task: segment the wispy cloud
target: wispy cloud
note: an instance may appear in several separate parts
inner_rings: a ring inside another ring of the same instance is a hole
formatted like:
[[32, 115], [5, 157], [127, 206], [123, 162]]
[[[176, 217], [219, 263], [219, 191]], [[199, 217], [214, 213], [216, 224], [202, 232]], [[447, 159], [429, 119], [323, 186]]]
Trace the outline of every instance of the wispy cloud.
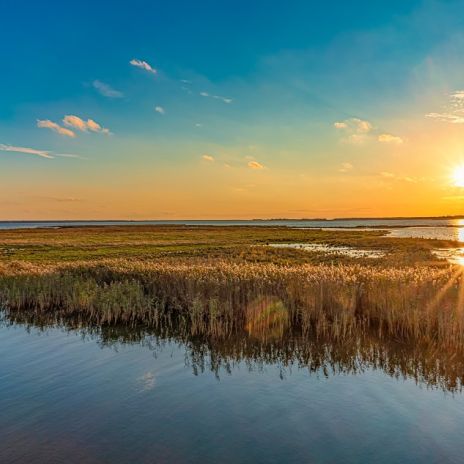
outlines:
[[132, 59], [130, 62], [131, 65], [137, 67], [154, 74], [157, 74], [157, 70], [150, 65], [150, 64], [145, 61], [137, 59]]
[[381, 177], [387, 180], [397, 181], [411, 183], [417, 183], [425, 180], [425, 178], [413, 177], [409, 176], [399, 175], [388, 171], [384, 171], [380, 173]]
[[50, 120], [37, 120], [37, 127], [42, 128], [46, 128], [50, 129], [59, 134], [63, 136], [71, 137], [72, 138], [76, 137], [76, 135], [72, 130], [62, 127], [58, 124]]
[[36, 156], [49, 159], [53, 159], [59, 157], [64, 158], [68, 158], [87, 159], [76, 154], [65, 154], [55, 153], [51, 151], [47, 150], [42, 150], [26, 147], [16, 146], [4, 144], [0, 144], [0, 151], [18, 153]]
[[456, 124], [463, 124], [464, 122], [464, 112], [452, 112], [448, 113], [430, 113], [426, 114], [426, 117], [431, 119], [435, 119], [440, 121], [445, 122]]
[[56, 157], [65, 158], [80, 159], [87, 160], [88, 158], [75, 154], [58, 154], [54, 153], [53, 156]]
[[264, 165], [256, 161], [249, 161], [247, 164], [247, 165], [249, 168], [257, 170], [264, 169]]
[[155, 109], [156, 112], [162, 115], [166, 114], [165, 113], [165, 109], [161, 106], [156, 106]]
[[91, 119], [87, 119], [86, 121], [79, 117], [74, 115], [66, 115], [63, 120], [63, 123], [67, 126], [83, 132], [91, 131], [97, 133], [110, 134], [109, 129], [103, 127], [95, 121]]
[[333, 124], [336, 129], [342, 131], [345, 135], [342, 141], [343, 143], [354, 144], [359, 145], [364, 143], [369, 140], [369, 133], [372, 131], [373, 127], [369, 121], [358, 118], [349, 118], [342, 121], [337, 121]]
[[370, 136], [366, 134], [360, 134], [354, 133], [356, 134], [351, 134], [342, 139], [343, 144], [344, 143], [356, 145], [361, 145], [365, 143], [370, 140]]
[[84, 199], [75, 197], [56, 197], [38, 196], [33, 197], [36, 199], [54, 202], [63, 203], [73, 203], [85, 201]]
[[215, 160], [216, 159], [212, 156], [207, 154], [203, 154], [205, 155], [202, 155], [202, 159], [209, 162], [214, 162]]
[[114, 89], [109, 85], [105, 83], [98, 80], [94, 80], [92, 84], [95, 89], [102, 95], [109, 98], [121, 98], [124, 96], [122, 92], [119, 91]]
[[454, 124], [464, 124], [464, 90], [457, 90], [447, 95], [447, 100], [443, 107], [443, 112], [431, 112], [426, 114], [425, 116], [430, 119], [434, 119], [442, 122], [446, 122]]
[[347, 162], [343, 162], [338, 170], [338, 171], [342, 173], [346, 173], [353, 170], [354, 167], [351, 163]]
[[394, 144], [398, 145], [403, 144], [404, 140], [401, 137], [386, 133], [383, 133], [378, 136], [377, 140], [382, 143], [393, 144]]
[[233, 100], [230, 98], [218, 95], [213, 95], [203, 91], [204, 92], [200, 92], [201, 97], [205, 97], [220, 100], [228, 104], [232, 103]]
[[24, 147], [1, 144], [0, 145], [0, 151], [20, 153], [25, 154], [38, 156], [44, 158], [52, 159], [55, 157], [51, 155], [49, 151], [33, 149], [33, 148]]
[[345, 136], [340, 140], [344, 143], [357, 145], [361, 145], [370, 141], [376, 141], [381, 143], [394, 144], [398, 145], [403, 143], [404, 141], [401, 137], [388, 133], [379, 133], [370, 121], [357, 118], [351, 118], [341, 121], [336, 121], [333, 125], [336, 129], [342, 132]]
[[343, 121], [338, 121], [334, 123], [334, 127], [338, 129], [348, 129], [359, 134], [363, 134], [368, 133], [372, 130], [373, 126], [369, 121], [357, 118], [350, 118]]

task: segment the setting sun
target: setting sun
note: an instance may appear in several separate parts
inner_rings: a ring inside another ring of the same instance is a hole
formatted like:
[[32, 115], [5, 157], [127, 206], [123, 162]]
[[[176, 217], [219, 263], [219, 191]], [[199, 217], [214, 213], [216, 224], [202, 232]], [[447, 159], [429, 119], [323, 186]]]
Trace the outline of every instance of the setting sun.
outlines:
[[455, 168], [452, 175], [453, 183], [454, 186], [464, 188], [464, 165], [460, 165]]

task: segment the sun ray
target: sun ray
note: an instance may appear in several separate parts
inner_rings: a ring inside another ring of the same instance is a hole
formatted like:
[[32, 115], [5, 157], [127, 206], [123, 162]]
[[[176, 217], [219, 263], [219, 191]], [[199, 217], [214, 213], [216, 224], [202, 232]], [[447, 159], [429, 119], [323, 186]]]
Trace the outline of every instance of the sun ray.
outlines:
[[464, 271], [460, 265], [453, 273], [448, 280], [438, 292], [434, 298], [429, 304], [427, 309], [430, 311], [434, 310], [439, 304], [447, 292], [452, 286], [459, 277]]

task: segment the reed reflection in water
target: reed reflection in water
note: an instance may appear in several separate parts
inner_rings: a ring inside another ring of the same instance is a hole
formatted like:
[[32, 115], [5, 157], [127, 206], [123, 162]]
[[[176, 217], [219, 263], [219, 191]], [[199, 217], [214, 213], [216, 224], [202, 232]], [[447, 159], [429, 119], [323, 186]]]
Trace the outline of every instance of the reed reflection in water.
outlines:
[[231, 373], [234, 364], [245, 363], [250, 370], [259, 370], [268, 365], [278, 365], [282, 378], [294, 367], [307, 370], [310, 374], [326, 377], [342, 374], [359, 374], [369, 370], [378, 370], [394, 378], [412, 379], [419, 385], [455, 393], [461, 391], [464, 377], [464, 351], [428, 341], [408, 341], [382, 336], [378, 331], [369, 329], [341, 334], [337, 326], [315, 325], [310, 332], [291, 325], [288, 310], [282, 300], [269, 296], [256, 299], [247, 306], [243, 330], [238, 330], [227, 323], [192, 327], [191, 322], [182, 317], [176, 318], [171, 315], [152, 326], [138, 324], [134, 325], [88, 324], [81, 318], [58, 310], [53, 312], [34, 311], [4, 310], [2, 320], [4, 325], [20, 325], [30, 329], [45, 331], [58, 327], [70, 331], [77, 331], [87, 338], [95, 339], [102, 347], [118, 348], [123, 345], [137, 344], [155, 352], [163, 349], [164, 345], [172, 343], [185, 348], [186, 361], [195, 375], [209, 370], [218, 378], [225, 373]]
[[[331, 325], [323, 324], [304, 331], [293, 324], [287, 306], [275, 296], [253, 298], [244, 309], [241, 329], [216, 316], [212, 324], [202, 324], [196, 315], [191, 321], [180, 312], [177, 317], [161, 317], [152, 325], [87, 322], [78, 311], [72, 316], [65, 307], [54, 311], [5, 309], [0, 329], [0, 462], [31, 464], [50, 462], [78, 464], [178, 463], [365, 462], [387, 463], [444, 462], [461, 463], [463, 449], [461, 433], [464, 423], [464, 396], [460, 394], [463, 369], [463, 354], [425, 342], [410, 343], [380, 336], [378, 331], [344, 332]], [[216, 315], [219, 308], [211, 307], [211, 314]]]

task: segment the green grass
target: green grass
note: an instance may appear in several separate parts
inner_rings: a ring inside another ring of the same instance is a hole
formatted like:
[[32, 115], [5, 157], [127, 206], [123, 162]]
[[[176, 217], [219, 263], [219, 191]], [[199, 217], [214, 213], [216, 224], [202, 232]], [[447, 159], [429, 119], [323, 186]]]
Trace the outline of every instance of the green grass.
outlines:
[[[429, 251], [434, 248], [443, 248], [457, 246], [454, 242], [434, 240], [388, 238], [383, 231], [338, 231], [304, 230], [281, 227], [222, 227], [150, 226], [107, 226], [51, 229], [28, 229], [9, 231], [0, 231], [0, 262], [17, 261], [50, 264], [79, 261], [93, 261], [120, 258], [140, 260], [153, 260], [158, 258], [189, 259], [229, 259], [235, 261], [290, 264], [317, 263], [326, 263], [334, 261], [334, 256], [294, 249], [273, 249], [264, 245], [271, 243], [316, 243], [340, 246], [349, 246], [366, 249], [382, 250], [386, 251], [386, 258], [381, 260], [364, 259], [365, 264], [389, 266], [395, 264], [440, 264]], [[337, 256], [335, 260], [339, 262], [360, 262], [349, 258]]]

